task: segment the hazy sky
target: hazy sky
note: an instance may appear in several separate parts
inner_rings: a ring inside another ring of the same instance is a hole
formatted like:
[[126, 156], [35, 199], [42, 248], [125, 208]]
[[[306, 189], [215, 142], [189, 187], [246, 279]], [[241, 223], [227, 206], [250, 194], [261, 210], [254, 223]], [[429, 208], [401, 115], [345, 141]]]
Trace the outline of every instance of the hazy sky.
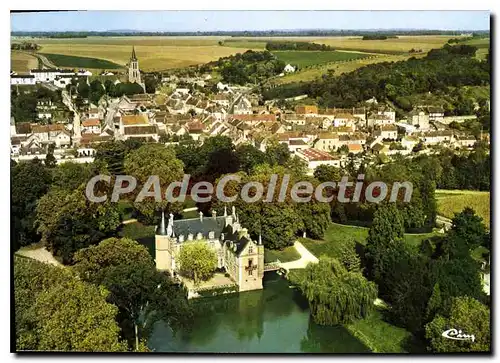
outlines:
[[16, 31], [101, 31], [122, 29], [148, 31], [204, 31], [227, 30], [330, 29], [421, 29], [454, 30], [489, 30], [489, 11], [483, 11], [79, 11], [72, 12], [24, 13], [11, 14], [11, 30]]

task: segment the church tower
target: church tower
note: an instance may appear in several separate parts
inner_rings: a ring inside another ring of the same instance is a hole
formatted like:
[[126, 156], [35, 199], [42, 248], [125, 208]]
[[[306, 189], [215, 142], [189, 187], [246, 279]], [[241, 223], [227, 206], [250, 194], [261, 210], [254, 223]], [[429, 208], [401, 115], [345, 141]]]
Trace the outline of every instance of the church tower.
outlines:
[[141, 78], [138, 61], [135, 51], [135, 46], [134, 48], [133, 46], [132, 53], [129, 63], [128, 76], [128, 81], [131, 83], [136, 83], [140, 85], [144, 88], [145, 88], [143, 83], [141, 82]]

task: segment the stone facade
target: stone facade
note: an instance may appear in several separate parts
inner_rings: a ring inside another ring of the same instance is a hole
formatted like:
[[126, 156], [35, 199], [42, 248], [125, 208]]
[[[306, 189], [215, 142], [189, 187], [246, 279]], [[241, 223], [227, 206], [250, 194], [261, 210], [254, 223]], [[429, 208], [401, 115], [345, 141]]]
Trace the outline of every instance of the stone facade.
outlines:
[[240, 292], [259, 289], [263, 288], [262, 281], [264, 274], [264, 247], [259, 237], [258, 242], [251, 239], [246, 229], [241, 227], [233, 206], [232, 215], [227, 215], [226, 209], [223, 216], [217, 216], [215, 211], [211, 217], [204, 217], [201, 212], [199, 218], [180, 220], [174, 220], [172, 213], [166, 224], [164, 214], [155, 236], [156, 260], [157, 269], [175, 274], [179, 272], [179, 267], [176, 262], [176, 258], [179, 254], [181, 249], [187, 244], [199, 241], [205, 241], [217, 254], [217, 267], [225, 270], [238, 286]]

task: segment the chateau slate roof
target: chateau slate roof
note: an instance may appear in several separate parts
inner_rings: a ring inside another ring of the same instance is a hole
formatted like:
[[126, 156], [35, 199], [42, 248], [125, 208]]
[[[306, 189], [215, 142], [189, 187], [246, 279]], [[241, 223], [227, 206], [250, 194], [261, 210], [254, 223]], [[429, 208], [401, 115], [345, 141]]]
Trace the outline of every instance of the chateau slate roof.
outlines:
[[207, 236], [209, 232], [213, 231], [215, 234], [215, 238], [218, 239], [223, 231], [225, 223], [225, 216], [219, 216], [215, 217], [204, 217], [201, 221], [199, 217], [198, 218], [188, 219], [174, 220], [173, 226], [173, 230], [176, 237], [184, 234], [185, 240], [190, 232], [195, 237], [200, 232], [204, 237]]
[[240, 236], [238, 232], [239, 231], [234, 232], [232, 227], [230, 226], [226, 226], [223, 230], [224, 234], [224, 238], [226, 246], [230, 246], [231, 242], [233, 242], [233, 245], [236, 245], [236, 250], [235, 252], [238, 257], [240, 254], [251, 240], [248, 236]]

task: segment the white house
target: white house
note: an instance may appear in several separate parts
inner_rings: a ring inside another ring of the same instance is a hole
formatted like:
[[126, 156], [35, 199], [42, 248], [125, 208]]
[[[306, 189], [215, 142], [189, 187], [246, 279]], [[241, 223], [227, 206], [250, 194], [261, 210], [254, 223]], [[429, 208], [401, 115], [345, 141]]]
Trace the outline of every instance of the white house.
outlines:
[[383, 140], [384, 139], [388, 139], [393, 140], [397, 139], [397, 126], [393, 125], [382, 125], [377, 128], [374, 131], [373, 135], [376, 137], [381, 136]]
[[312, 174], [317, 167], [321, 165], [329, 165], [337, 167], [341, 167], [341, 162], [340, 157], [335, 157], [331, 155], [324, 151], [312, 148], [308, 149], [298, 150], [296, 156], [303, 160], [308, 164], [309, 174]]
[[90, 118], [85, 120], [81, 122], [82, 129], [82, 133], [100, 134], [101, 132], [100, 120], [95, 118], [90, 119]]
[[329, 132], [327, 133], [320, 133], [314, 146], [317, 150], [326, 151], [331, 151], [336, 150], [339, 144], [339, 135], [336, 133]]
[[35, 85], [35, 76], [31, 75], [20, 75], [14, 74], [16, 75], [11, 75], [11, 85]]
[[291, 66], [293, 65], [287, 64], [284, 69], [283, 71], [286, 73], [291, 73], [295, 72], [295, 67]]

